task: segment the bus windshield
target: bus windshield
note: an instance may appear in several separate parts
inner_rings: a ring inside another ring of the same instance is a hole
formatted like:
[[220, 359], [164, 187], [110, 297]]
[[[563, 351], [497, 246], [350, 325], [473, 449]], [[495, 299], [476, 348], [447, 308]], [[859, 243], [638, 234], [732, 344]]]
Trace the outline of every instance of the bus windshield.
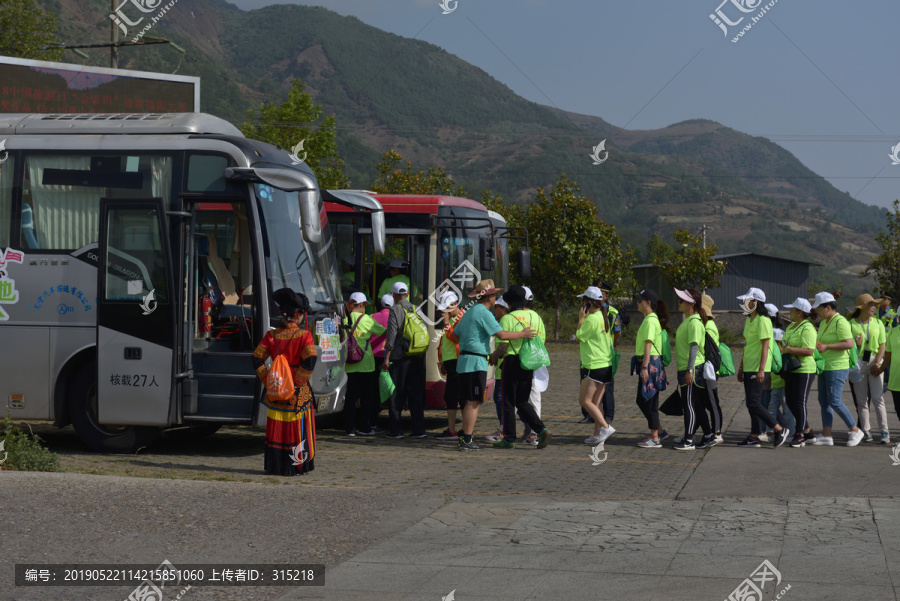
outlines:
[[[299, 197], [298, 192], [288, 192], [263, 184], [254, 184], [253, 188], [263, 217], [263, 234], [267, 241], [266, 269], [271, 291], [286, 287], [306, 295], [310, 303], [312, 312], [333, 311], [335, 302], [340, 302], [340, 272], [337, 267], [330, 229], [323, 226], [321, 242], [314, 244], [307, 243], [302, 237]], [[320, 214], [325, 210], [320, 199]]]
[[481, 267], [479, 257], [481, 238], [490, 237], [489, 219], [486, 212], [462, 207], [441, 207], [439, 214], [441, 227], [440, 231], [437, 282], [450, 278], [465, 293], [473, 289], [478, 279], [493, 279], [496, 285], [505, 287], [505, 270], [503, 266], [507, 260], [505, 254], [501, 254], [505, 249], [497, 248], [496, 262], [494, 270], [486, 270]]

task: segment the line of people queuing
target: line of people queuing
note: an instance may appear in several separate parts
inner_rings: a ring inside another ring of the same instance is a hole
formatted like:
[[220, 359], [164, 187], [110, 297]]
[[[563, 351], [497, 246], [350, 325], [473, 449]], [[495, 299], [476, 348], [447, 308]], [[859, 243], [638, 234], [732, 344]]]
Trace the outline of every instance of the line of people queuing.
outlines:
[[[847, 446], [856, 446], [862, 441], [873, 441], [869, 407], [875, 407], [882, 445], [891, 442], [883, 394], [890, 389], [896, 410], [900, 416], [900, 367], [900, 356], [900, 323], [891, 306], [893, 295], [883, 290], [878, 300], [867, 294], [860, 295], [848, 317], [841, 315], [834, 294], [820, 291], [812, 303], [801, 297], [783, 307], [790, 310], [790, 321], [783, 320], [777, 307], [767, 303], [763, 290], [752, 288], [738, 299], [746, 317], [743, 332], [745, 346], [736, 370], [737, 380], [743, 384], [746, 407], [751, 419], [751, 431], [737, 446], [756, 449], [769, 440], [776, 448], [788, 442], [791, 447], [834, 446], [833, 425], [835, 413], [848, 426]], [[705, 353], [719, 346], [719, 336], [712, 312], [713, 299], [695, 289], [675, 290], [683, 320], [675, 333], [678, 390], [684, 419], [684, 435], [675, 438], [675, 450], [705, 449], [721, 442], [722, 414], [717, 389], [717, 373]], [[634, 363], [640, 374], [636, 401], [647, 419], [650, 436], [637, 444], [642, 448], [660, 448], [668, 435], [659, 424], [659, 393], [667, 388], [663, 356], [669, 341], [663, 339], [669, 317], [666, 305], [653, 290], [643, 290], [636, 296], [638, 310], [645, 316], [636, 338]], [[817, 378], [822, 430], [817, 434], [809, 427], [807, 403], [813, 380]], [[841, 399], [848, 378], [856, 408], [855, 417]], [[781, 369], [772, 369], [778, 356]]]
[[[847, 318], [839, 313], [835, 295], [820, 291], [812, 303], [801, 297], [786, 305], [791, 319], [785, 322], [761, 289], [752, 288], [738, 299], [746, 317], [743, 334], [746, 344], [735, 373], [744, 390], [752, 430], [737, 446], [754, 449], [771, 440], [774, 446], [834, 446], [833, 424], [836, 413], [848, 428], [847, 446], [873, 440], [869, 406], [875, 409], [882, 445], [891, 442], [883, 393], [890, 391], [900, 416], [900, 319], [891, 307], [894, 296], [884, 290], [878, 299], [861, 294]], [[551, 434], [541, 419], [541, 396], [549, 377], [545, 369], [524, 369], [520, 357], [525, 339], [546, 338], [544, 322], [533, 309], [534, 296], [529, 288], [515, 285], [504, 293], [490, 280], [482, 280], [468, 296], [472, 299], [467, 310], [460, 308], [458, 295], [450, 290], [441, 295], [437, 306], [445, 318], [439, 348], [448, 426], [437, 438], [456, 441], [461, 452], [480, 449], [473, 437], [479, 410], [486, 396], [488, 365], [496, 366], [494, 399], [499, 428], [486, 438], [496, 448], [513, 449], [517, 441], [517, 416], [525, 428], [521, 442], [542, 449], [550, 444]], [[358, 291], [350, 295], [345, 325], [359, 345], [359, 358], [346, 366], [348, 381], [344, 413], [347, 436], [372, 436], [380, 432], [375, 423], [382, 406], [378, 397], [380, 371], [388, 371], [396, 391], [389, 398], [389, 439], [404, 439], [400, 416], [406, 406], [412, 419], [412, 438], [427, 438], [424, 419], [425, 355], [407, 355], [403, 329], [407, 314], [415, 310], [408, 300], [409, 285], [398, 279], [381, 299], [381, 311], [368, 316], [366, 296]], [[283, 288], [273, 295], [282, 317], [278, 327], [263, 338], [253, 356], [254, 367], [264, 381], [272, 357], [285, 354], [294, 374], [295, 394], [285, 401], [264, 400], [267, 411], [265, 469], [270, 474], [295, 475], [313, 470], [316, 447], [313, 400], [308, 381], [317, 360], [312, 334], [302, 328], [309, 305], [305, 296]], [[684, 434], [674, 439], [676, 450], [704, 449], [722, 443], [722, 416], [715, 369], [707, 358], [708, 344], [719, 345], [719, 334], [712, 311], [714, 300], [695, 289], [674, 289], [683, 318], [675, 333], [675, 356]], [[612, 389], [618, 358], [614, 345], [621, 327], [616, 310], [608, 304], [610, 286], [599, 281], [582, 293], [576, 336], [580, 346], [581, 374], [579, 405], [595, 431], [583, 442], [596, 446], [614, 435]], [[644, 289], [634, 297], [643, 318], [636, 336], [632, 372], [639, 374], [635, 401], [646, 419], [650, 435], [636, 445], [643, 448], [660, 448], [668, 433], [660, 427], [660, 393], [668, 388], [665, 368], [670, 354], [668, 306], [653, 290]], [[814, 434], [809, 424], [807, 402], [813, 379], [817, 378], [823, 431]], [[848, 378], [857, 412], [855, 417], [840, 398]], [[772, 371], [776, 354], [782, 358], [780, 374]], [[462, 428], [456, 429], [457, 411], [462, 413]]]

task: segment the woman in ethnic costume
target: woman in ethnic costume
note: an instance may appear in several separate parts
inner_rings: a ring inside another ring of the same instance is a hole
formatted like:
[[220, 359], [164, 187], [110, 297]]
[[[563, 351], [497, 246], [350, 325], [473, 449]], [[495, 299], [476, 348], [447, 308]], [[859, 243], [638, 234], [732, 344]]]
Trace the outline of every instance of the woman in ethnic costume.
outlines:
[[317, 359], [314, 339], [311, 333], [299, 326], [310, 306], [307, 297], [288, 288], [283, 288], [272, 294], [281, 314], [281, 320], [276, 329], [267, 333], [255, 350], [252, 358], [258, 377], [264, 381], [268, 370], [266, 360], [283, 354], [292, 368], [295, 393], [290, 399], [283, 401], [270, 400], [267, 395], [263, 402], [267, 409], [265, 468], [266, 474], [288, 476], [304, 474], [313, 470], [316, 446], [313, 396], [308, 384]]

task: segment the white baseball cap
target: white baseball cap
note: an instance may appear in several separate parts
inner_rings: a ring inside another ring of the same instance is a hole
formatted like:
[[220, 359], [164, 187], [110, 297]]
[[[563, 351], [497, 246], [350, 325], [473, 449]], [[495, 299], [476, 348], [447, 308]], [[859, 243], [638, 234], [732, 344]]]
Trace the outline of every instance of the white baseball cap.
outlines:
[[768, 312], [773, 315], [777, 315], [778, 311], [778, 309], [776, 305], [769, 303], [767, 303], [764, 305]]
[[685, 290], [681, 290], [677, 288], [674, 288], [676, 295], [682, 300], [694, 306], [695, 301], [691, 295]]
[[795, 308], [805, 313], [809, 313], [811, 310], [811, 306], [808, 300], [803, 298], [798, 297], [792, 304], [787, 304], [783, 306], [786, 308]]
[[452, 304], [458, 303], [459, 299], [457, 294], [455, 292], [448, 290], [441, 294], [436, 308], [440, 311], [444, 311], [448, 309]]
[[408, 293], [408, 287], [405, 283], [401, 281], [396, 281], [398, 282], [394, 282], [391, 288], [391, 293], [396, 294], [402, 295]]
[[501, 297], [503, 296], [498, 296], [495, 302], [495, 306], [505, 307], [503, 308], [509, 309], [509, 307], [505, 300]]
[[580, 297], [585, 297], [592, 300], [603, 301], [603, 292], [598, 287], [594, 286], [589, 286], [584, 293], [575, 296]]
[[743, 301], [747, 299], [753, 299], [765, 303], [766, 299], [765, 293], [761, 290], [752, 286], [745, 295], [738, 296], [737, 299]]
[[388, 293], [381, 297], [381, 304], [383, 308], [388, 308], [394, 306], [394, 302], [392, 294]]
[[350, 295], [350, 301], [356, 304], [360, 304], [369, 303], [365, 295], [361, 292], [355, 292]]
[[534, 300], [534, 295], [532, 291], [529, 287], [525, 286], [523, 286], [523, 287], [525, 291], [525, 297], [526, 301], [529, 301]]
[[822, 291], [816, 294], [812, 308], [817, 308], [823, 304], [830, 303], [835, 303], [836, 301], [835, 297], [831, 293]]

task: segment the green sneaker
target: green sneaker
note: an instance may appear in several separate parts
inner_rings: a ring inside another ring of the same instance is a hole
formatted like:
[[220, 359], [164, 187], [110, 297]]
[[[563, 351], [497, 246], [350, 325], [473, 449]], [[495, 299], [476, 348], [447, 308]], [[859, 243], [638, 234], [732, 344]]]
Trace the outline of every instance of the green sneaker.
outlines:
[[540, 433], [538, 437], [538, 443], [537, 448], [542, 449], [546, 447], [550, 444], [551, 439], [551, 435], [550, 431], [545, 427]]
[[505, 439], [501, 439], [500, 441], [492, 443], [493, 448], [499, 448], [508, 449], [515, 448], [515, 442], [510, 442]]

